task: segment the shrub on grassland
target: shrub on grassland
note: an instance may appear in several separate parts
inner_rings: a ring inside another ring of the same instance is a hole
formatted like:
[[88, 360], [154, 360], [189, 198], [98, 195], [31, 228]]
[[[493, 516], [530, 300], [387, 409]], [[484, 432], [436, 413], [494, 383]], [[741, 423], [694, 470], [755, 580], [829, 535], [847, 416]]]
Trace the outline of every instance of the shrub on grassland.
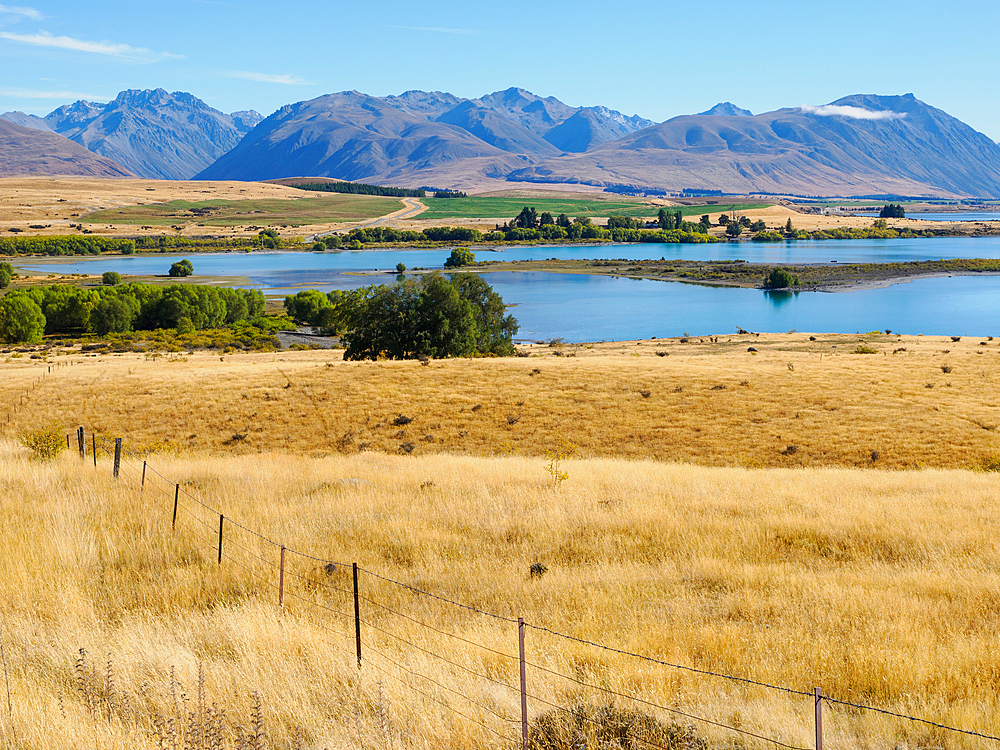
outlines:
[[529, 732], [528, 747], [532, 750], [572, 750], [576, 748], [612, 748], [623, 750], [657, 747], [669, 750], [707, 750], [707, 742], [683, 727], [674, 723], [667, 724], [648, 714], [634, 709], [620, 708], [611, 704], [600, 706], [579, 704], [568, 710], [556, 709], [539, 715], [533, 722]]
[[33, 457], [39, 460], [54, 460], [66, 447], [66, 440], [65, 436], [59, 427], [54, 425], [49, 425], [23, 431], [18, 436], [18, 441], [33, 452]]

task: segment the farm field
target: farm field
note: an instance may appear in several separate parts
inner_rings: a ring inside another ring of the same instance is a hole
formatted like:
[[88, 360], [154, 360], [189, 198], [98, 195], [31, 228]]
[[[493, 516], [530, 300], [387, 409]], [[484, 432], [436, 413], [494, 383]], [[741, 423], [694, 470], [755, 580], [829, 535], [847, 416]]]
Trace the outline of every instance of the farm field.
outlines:
[[224, 227], [246, 226], [250, 224], [299, 226], [354, 221], [379, 217], [400, 209], [402, 205], [398, 199], [381, 197], [322, 193], [287, 199], [251, 199], [235, 201], [191, 201], [177, 200], [162, 204], [152, 204], [99, 211], [87, 215], [80, 220], [86, 223], [166, 226], [194, 223], [201, 226]]
[[[790, 333], [571, 345], [529, 345], [513, 359], [352, 363], [329, 351], [159, 357], [79, 351], [39, 359], [7, 350], [0, 368], [0, 462], [0, 542], [6, 551], [0, 598], [10, 711], [0, 702], [0, 747], [45, 748], [203, 746], [337, 748], [514, 748], [520, 740], [516, 618], [524, 618], [532, 748], [562, 748], [578, 742], [568, 710], [589, 717], [580, 729], [595, 747], [607, 723], [669, 749], [813, 747], [813, 687], [837, 699], [997, 737], [999, 490], [994, 473], [968, 470], [995, 461], [999, 418], [995, 340]], [[824, 716], [826, 744], [838, 748], [982, 748], [981, 738], [829, 701]], [[51, 462], [38, 461], [16, 439], [24, 430], [51, 425], [60, 441], [80, 424], [87, 429], [87, 461], [67, 450]], [[351, 590], [351, 563], [358, 562], [363, 661], [358, 671]], [[120, 478], [112, 478], [109, 437], [125, 443]], [[90, 430], [101, 433], [97, 467], [92, 462]], [[279, 610], [280, 544], [288, 548]], [[220, 513], [226, 517], [222, 561], [218, 563]]]
[[[654, 218], [665, 202], [649, 200], [627, 200], [603, 197], [577, 199], [540, 197], [473, 197], [466, 198], [429, 198], [422, 201], [429, 209], [419, 215], [418, 220], [471, 219], [515, 217], [526, 206], [535, 207], [539, 214], [546, 211], [556, 216], [564, 212], [571, 217], [606, 217], [610, 215]], [[734, 207], [710, 206], [668, 206], [667, 210], [674, 212], [680, 210], [685, 217], [699, 217], [703, 214], [729, 210]], [[763, 203], [735, 204], [735, 210], [763, 208], [768, 205]]]

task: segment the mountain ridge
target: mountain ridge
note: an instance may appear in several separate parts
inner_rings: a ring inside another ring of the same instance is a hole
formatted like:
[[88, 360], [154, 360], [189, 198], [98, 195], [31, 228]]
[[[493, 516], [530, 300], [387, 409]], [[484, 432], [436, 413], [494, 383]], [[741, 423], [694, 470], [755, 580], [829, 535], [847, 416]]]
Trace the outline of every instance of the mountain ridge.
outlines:
[[93, 153], [82, 146], [55, 133], [35, 128], [23, 127], [5, 119], [0, 119], [0, 176], [50, 175], [83, 176], [112, 178], [135, 177], [128, 170], [111, 160]]
[[53, 131], [123, 165], [138, 176], [159, 179], [181, 180], [190, 178], [236, 146], [244, 135], [260, 122], [261, 116], [251, 110], [228, 115], [211, 107], [194, 95], [184, 92], [169, 93], [162, 89], [123, 90], [111, 103], [101, 104], [81, 100], [58, 108], [43, 119]]

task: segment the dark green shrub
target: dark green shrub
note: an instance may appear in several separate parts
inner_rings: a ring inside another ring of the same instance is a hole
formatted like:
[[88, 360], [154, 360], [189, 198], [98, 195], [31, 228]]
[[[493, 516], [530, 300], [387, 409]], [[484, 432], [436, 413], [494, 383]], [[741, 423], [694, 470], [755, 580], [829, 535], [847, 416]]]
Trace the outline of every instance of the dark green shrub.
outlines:
[[169, 276], [174, 277], [187, 277], [193, 274], [193, 264], [188, 259], [184, 259], [173, 264], [169, 270]]
[[799, 278], [783, 268], [773, 268], [766, 277], [764, 283], [764, 287], [770, 289], [782, 289], [799, 285]]
[[444, 267], [450, 268], [460, 267], [475, 264], [475, 255], [467, 248], [456, 248], [451, 251], [449, 258], [444, 262]]
[[108, 286], [115, 286], [122, 283], [122, 275], [113, 271], [107, 271], [102, 274], [102, 284]]

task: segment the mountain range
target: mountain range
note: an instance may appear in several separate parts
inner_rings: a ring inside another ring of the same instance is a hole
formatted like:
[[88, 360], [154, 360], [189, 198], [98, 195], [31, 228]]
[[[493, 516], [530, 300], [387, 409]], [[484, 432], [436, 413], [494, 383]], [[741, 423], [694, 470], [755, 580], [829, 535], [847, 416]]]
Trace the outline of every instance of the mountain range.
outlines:
[[137, 176], [156, 179], [179, 180], [189, 179], [234, 147], [262, 118], [257, 112], [247, 111], [224, 114], [192, 95], [182, 92], [167, 93], [164, 89], [123, 91], [111, 103], [101, 104], [81, 100], [58, 108], [43, 118], [16, 112], [2, 114], [0, 118], [31, 128], [55, 132], [119, 164]]
[[476, 179], [503, 179], [506, 174], [566, 152], [581, 152], [655, 124], [637, 116], [629, 117], [604, 107], [574, 108], [551, 97], [543, 98], [516, 87], [474, 99], [462, 99], [443, 92], [409, 91], [397, 96], [375, 97], [355, 91], [337, 93], [285, 106], [260, 123], [237, 147], [199, 174], [195, 179], [232, 179], [257, 180], [308, 175], [393, 183], [417, 181], [429, 185], [449, 185]]
[[[17, 112], [0, 115], [33, 135], [18, 134], [19, 142], [59, 133], [116, 163], [118, 171], [166, 179], [262, 180], [305, 176], [411, 187], [478, 189], [525, 184], [580, 184], [627, 192], [671, 192], [689, 189], [739, 194], [955, 196], [1000, 197], [1000, 146], [962, 122], [912, 96], [850, 95], [826, 105], [794, 107], [756, 114], [725, 101], [698, 115], [683, 115], [659, 124], [602, 107], [575, 107], [513, 87], [471, 100], [442, 92], [411, 91], [381, 98], [355, 91], [339, 92], [284, 106], [265, 119], [253, 111], [224, 114], [189, 94], [161, 90], [125, 91], [107, 105], [80, 101], [60, 107], [43, 118]], [[16, 173], [17, 155], [3, 153], [4, 173]], [[50, 160], [44, 167], [23, 165], [20, 173], [41, 171], [61, 164]]]

